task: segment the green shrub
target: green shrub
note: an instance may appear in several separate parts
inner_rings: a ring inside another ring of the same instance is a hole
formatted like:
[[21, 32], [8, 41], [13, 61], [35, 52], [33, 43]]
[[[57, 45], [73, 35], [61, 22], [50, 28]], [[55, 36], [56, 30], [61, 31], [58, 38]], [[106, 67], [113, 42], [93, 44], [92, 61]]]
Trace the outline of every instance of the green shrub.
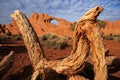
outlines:
[[47, 33], [49, 34], [46, 34], [42, 36], [42, 40], [54, 39], [58, 38], [58, 36], [52, 33]]
[[[52, 33], [48, 33], [48, 34], [46, 34], [40, 37], [40, 42], [42, 46], [47, 47], [47, 48], [52, 48], [52, 49], [65, 49], [66, 47], [70, 46], [70, 44], [68, 44], [68, 39], [71, 39], [69, 37], [58, 37], [58, 36]], [[72, 38], [71, 38], [72, 39]]]
[[72, 37], [66, 36], [62, 37], [61, 37], [63, 41], [63, 42], [67, 42], [68, 47], [69, 46], [72, 46], [73, 41]]
[[22, 36], [20, 35], [12, 35], [11, 38], [13, 40], [22, 40]]
[[109, 35], [102, 37], [106, 40], [113, 40], [113, 38], [114, 38], [112, 34], [110, 33]]
[[7, 43], [12, 40], [14, 41], [15, 40], [22, 40], [22, 36], [20, 35], [11, 35], [13, 36], [9, 35], [4, 36], [6, 35], [0, 35], [0, 43]]
[[114, 40], [115, 40], [120, 43], [120, 35], [114, 35]]
[[111, 32], [109, 35], [102, 37], [106, 40], [114, 40], [118, 42], [120, 42], [120, 35], [113, 35]]
[[59, 37], [56, 41], [56, 48], [59, 49], [64, 49], [69, 46], [68, 45], [68, 44], [64, 37]]

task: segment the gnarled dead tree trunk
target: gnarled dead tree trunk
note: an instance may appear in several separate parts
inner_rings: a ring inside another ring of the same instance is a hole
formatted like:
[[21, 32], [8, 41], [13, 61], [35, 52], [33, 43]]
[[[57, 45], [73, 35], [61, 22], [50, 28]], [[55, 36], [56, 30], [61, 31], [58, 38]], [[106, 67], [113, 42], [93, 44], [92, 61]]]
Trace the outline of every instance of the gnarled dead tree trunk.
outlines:
[[103, 9], [103, 8], [98, 6], [94, 8], [93, 8], [83, 15], [83, 17], [77, 22], [76, 27], [74, 32], [73, 45], [73, 49], [70, 55], [67, 57], [61, 60], [47, 60], [43, 54], [44, 54], [37, 36], [31, 25], [29, 21], [23, 13], [18, 10], [14, 12], [11, 16], [15, 21], [21, 33], [30, 58], [32, 65], [34, 69], [34, 74], [33, 72], [32, 80], [36, 80], [37, 76], [41, 74], [44, 74], [51, 70], [55, 70], [58, 74], [59, 73], [70, 76], [71, 74], [71, 77], [69, 77], [69, 80], [81, 79], [84, 77], [76, 77], [75, 75], [76, 73], [81, 71], [84, 66], [84, 64], [87, 59], [90, 53], [92, 56], [92, 61], [93, 61], [95, 77], [93, 78], [96, 80], [107, 80], [107, 68], [106, 64], [104, 51], [104, 47], [102, 43], [102, 39], [100, 35], [99, 28], [96, 23], [96, 19], [99, 14]]

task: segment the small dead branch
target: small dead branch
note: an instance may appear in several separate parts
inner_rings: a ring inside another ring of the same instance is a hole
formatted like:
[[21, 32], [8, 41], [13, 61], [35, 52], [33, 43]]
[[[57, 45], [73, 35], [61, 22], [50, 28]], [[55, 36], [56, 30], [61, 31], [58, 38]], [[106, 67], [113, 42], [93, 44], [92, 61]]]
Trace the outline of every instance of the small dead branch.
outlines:
[[12, 59], [14, 55], [14, 51], [11, 51], [8, 55], [4, 57], [2, 61], [0, 63], [0, 76], [2, 76], [10, 67], [12, 63], [11, 62]]

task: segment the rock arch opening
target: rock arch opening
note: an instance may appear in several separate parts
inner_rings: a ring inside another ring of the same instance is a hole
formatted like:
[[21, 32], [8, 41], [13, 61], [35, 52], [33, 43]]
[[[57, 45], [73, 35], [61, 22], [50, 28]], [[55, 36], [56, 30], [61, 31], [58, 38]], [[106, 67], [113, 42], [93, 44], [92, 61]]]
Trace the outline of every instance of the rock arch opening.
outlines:
[[55, 25], [59, 25], [59, 22], [56, 20], [51, 20], [50, 22]]

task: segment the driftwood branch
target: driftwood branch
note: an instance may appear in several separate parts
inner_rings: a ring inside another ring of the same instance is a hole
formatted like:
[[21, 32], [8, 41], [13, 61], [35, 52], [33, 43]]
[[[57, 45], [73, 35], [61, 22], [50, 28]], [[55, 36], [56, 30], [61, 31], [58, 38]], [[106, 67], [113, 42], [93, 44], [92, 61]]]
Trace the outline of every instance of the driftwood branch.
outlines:
[[39, 40], [32, 26], [26, 16], [18, 10], [17, 10], [14, 12], [15, 13], [10, 16], [14, 18], [12, 19], [14, 19], [16, 23], [19, 28], [20, 32], [21, 33], [26, 47], [29, 54], [29, 57], [33, 66], [34, 66], [39, 62], [42, 57], [43, 59], [43, 51], [39, 42]]
[[[86, 62], [88, 55], [89, 57], [89, 52], [92, 56], [92, 59], [94, 67], [95, 77], [94, 79], [97, 80], [107, 80], [107, 68], [105, 58], [105, 56], [104, 51], [105, 53], [104, 47], [102, 42], [102, 38], [100, 35], [99, 28], [96, 23], [96, 19], [99, 14], [103, 9], [103, 8], [98, 6], [94, 8], [93, 8], [83, 15], [83, 17], [77, 22], [76, 27], [74, 32], [73, 45], [73, 49], [71, 53], [68, 57], [61, 60], [47, 60], [43, 54], [44, 54], [37, 36], [32, 26], [27, 18], [23, 13], [18, 10], [14, 12], [11, 16], [15, 21], [17, 25], [19, 28], [20, 33], [21, 33], [24, 40], [25, 45], [28, 51], [29, 56], [33, 67], [34, 68], [34, 72], [32, 78], [32, 80], [36, 80], [37, 76], [41, 74], [45, 75], [44, 74], [51, 70], [55, 70], [58, 73], [64, 74], [65, 75], [75, 75], [76, 73], [81, 71], [84, 66], [85, 61]], [[73, 78], [75, 76], [72, 76], [72, 79], [72, 80], [74, 79], [75, 80], [77, 78]], [[71, 76], [69, 79], [71, 80]], [[45, 77], [44, 75], [43, 80]], [[81, 77], [76, 77], [79, 78]]]
[[12, 59], [14, 55], [14, 51], [11, 51], [8, 55], [4, 57], [2, 61], [0, 63], [0, 76], [2, 76], [10, 67], [12, 63], [11, 62]]

